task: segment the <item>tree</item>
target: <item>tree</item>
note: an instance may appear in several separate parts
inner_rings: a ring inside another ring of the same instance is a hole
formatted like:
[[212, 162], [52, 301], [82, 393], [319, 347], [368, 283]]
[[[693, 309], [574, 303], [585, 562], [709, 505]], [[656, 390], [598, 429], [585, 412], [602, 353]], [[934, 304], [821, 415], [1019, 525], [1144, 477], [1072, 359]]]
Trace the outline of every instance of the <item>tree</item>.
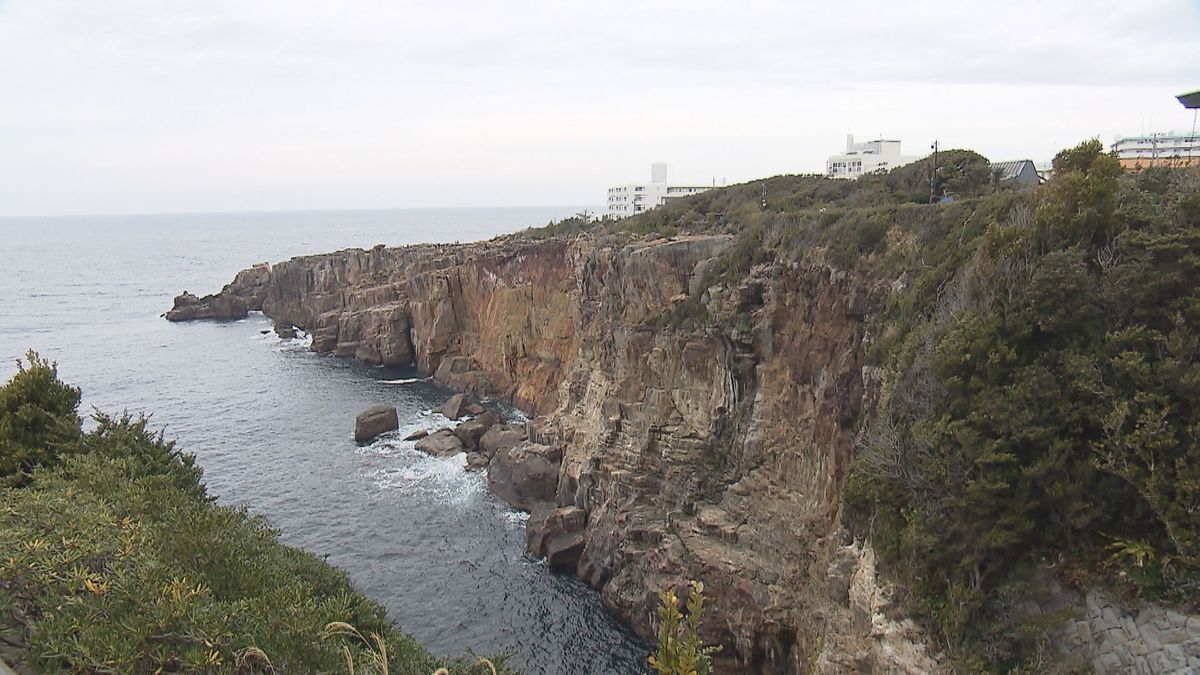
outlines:
[[20, 482], [35, 467], [52, 463], [76, 441], [81, 437], [81, 426], [77, 411], [81, 396], [79, 389], [65, 384], [58, 380], [56, 364], [43, 359], [36, 352], [30, 351], [26, 355], [27, 363], [17, 359], [18, 371], [7, 384], [0, 388], [0, 480]]

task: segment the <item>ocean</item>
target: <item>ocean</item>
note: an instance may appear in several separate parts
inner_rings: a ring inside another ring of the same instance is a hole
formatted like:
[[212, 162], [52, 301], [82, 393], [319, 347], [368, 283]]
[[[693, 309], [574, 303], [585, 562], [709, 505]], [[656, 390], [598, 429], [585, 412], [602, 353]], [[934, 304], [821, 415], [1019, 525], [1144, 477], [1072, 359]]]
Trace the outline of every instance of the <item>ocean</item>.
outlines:
[[352, 439], [355, 414], [372, 403], [397, 405], [402, 431], [439, 428], [446, 420], [428, 412], [452, 393], [409, 370], [380, 368], [311, 353], [303, 340], [280, 340], [260, 313], [241, 321], [172, 324], [159, 317], [179, 292], [214, 293], [239, 270], [254, 263], [353, 247], [481, 240], [572, 214], [580, 208], [549, 208], [394, 210], [110, 216], [0, 219], [0, 378], [7, 380], [16, 370], [15, 360], [31, 348], [58, 363], [60, 378], [83, 389], [82, 410], [143, 412], [184, 450], [196, 454], [211, 493], [224, 504], [243, 504], [281, 529], [283, 542], [320, 554], [349, 573], [358, 589], [383, 604], [394, 621], [438, 653], [515, 651], [515, 661], [531, 674], [643, 673], [648, 648], [606, 611], [594, 590], [572, 577], [553, 573], [524, 552], [524, 516], [490, 495], [483, 474], [466, 472], [460, 459], [431, 459], [395, 437], [359, 448]]

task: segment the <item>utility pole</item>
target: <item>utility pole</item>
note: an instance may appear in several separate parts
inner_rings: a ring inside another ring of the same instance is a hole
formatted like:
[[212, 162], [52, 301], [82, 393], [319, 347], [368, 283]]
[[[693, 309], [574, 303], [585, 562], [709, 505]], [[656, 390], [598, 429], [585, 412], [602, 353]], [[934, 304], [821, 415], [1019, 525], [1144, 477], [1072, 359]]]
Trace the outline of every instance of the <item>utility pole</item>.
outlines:
[[937, 203], [938, 191], [937, 179], [938, 163], [938, 141], [935, 140], [931, 146], [933, 151], [932, 156], [932, 165], [930, 177], [930, 204]]

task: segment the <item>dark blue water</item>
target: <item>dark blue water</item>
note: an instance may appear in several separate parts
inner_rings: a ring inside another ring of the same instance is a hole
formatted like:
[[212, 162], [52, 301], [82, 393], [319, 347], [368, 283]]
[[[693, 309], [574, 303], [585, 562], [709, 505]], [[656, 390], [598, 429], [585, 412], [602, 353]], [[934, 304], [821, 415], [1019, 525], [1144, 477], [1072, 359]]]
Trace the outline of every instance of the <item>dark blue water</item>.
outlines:
[[386, 606], [393, 620], [439, 653], [490, 652], [512, 647], [528, 673], [641, 673], [646, 649], [605, 611], [595, 593], [573, 578], [554, 574], [524, 553], [524, 518], [491, 496], [481, 475], [464, 471], [461, 458], [431, 459], [394, 438], [361, 448], [352, 443], [353, 415], [375, 402], [398, 406], [403, 434], [415, 428], [438, 428], [446, 420], [427, 412], [450, 393], [405, 371], [374, 368], [309, 352], [302, 341], [280, 341], [260, 314], [239, 322], [173, 324], [159, 318], [178, 291], [213, 292], [249, 264], [354, 246], [483, 239], [576, 212], [579, 209], [460, 209], [104, 217], [0, 220], [0, 379], [15, 373], [14, 360], [30, 347], [57, 361], [61, 378], [84, 389], [84, 408], [146, 412], [202, 464], [209, 487], [224, 503], [244, 503], [282, 529], [284, 542], [321, 554], [350, 573], [357, 587]]

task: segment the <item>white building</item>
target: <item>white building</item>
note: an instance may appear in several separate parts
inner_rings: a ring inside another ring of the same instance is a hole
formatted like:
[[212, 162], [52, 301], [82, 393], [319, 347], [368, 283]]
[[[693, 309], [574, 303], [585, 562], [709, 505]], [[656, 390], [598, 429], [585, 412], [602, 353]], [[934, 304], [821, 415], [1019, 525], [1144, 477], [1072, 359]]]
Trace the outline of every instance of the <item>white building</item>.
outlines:
[[1142, 136], [1118, 137], [1111, 147], [1121, 165], [1126, 169], [1134, 171], [1153, 166], [1179, 167], [1200, 165], [1200, 136], [1195, 133], [1165, 132]]
[[608, 188], [607, 214], [616, 217], [624, 217], [634, 215], [663, 205], [674, 199], [690, 196], [711, 189], [711, 186], [690, 186], [672, 185], [667, 182], [667, 165], [662, 163], [651, 164], [651, 179], [649, 183], [632, 183]]
[[826, 167], [826, 175], [831, 178], [842, 179], [853, 179], [879, 170], [886, 171], [916, 161], [917, 157], [905, 156], [901, 155], [901, 141], [880, 139], [855, 144], [853, 135], [848, 134], [845, 153], [828, 157]]

